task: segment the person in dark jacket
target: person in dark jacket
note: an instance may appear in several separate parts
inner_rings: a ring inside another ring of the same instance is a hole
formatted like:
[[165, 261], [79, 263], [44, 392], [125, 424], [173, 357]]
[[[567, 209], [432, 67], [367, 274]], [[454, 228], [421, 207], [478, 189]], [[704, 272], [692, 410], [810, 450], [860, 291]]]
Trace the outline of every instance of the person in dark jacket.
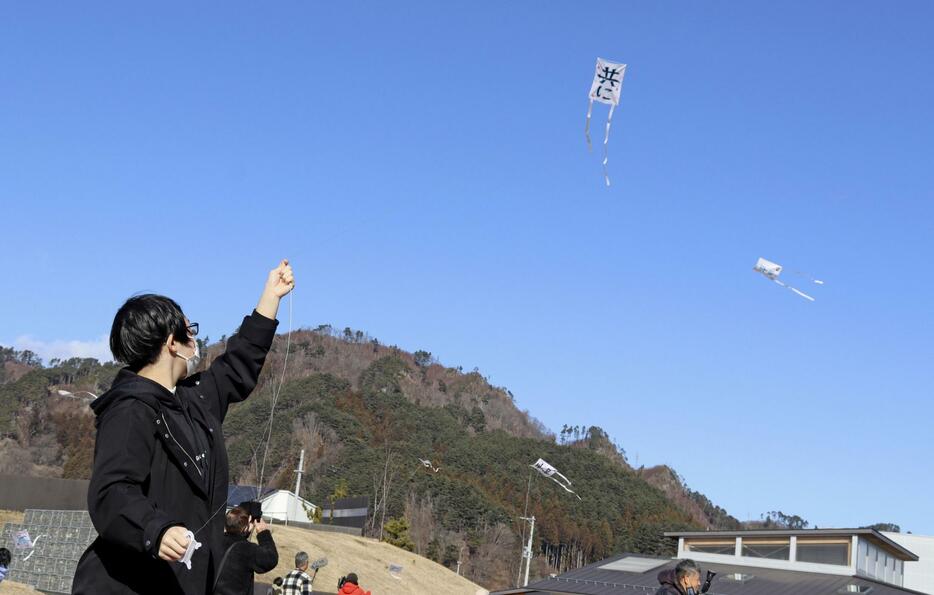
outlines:
[[[196, 326], [187, 319], [178, 304], [168, 298], [150, 294], [131, 297], [116, 313], [109, 342], [115, 359], [128, 365], [119, 372], [110, 390], [93, 401], [97, 431], [93, 469], [88, 492], [88, 509], [98, 536], [80, 558], [73, 582], [72, 595], [203, 595], [211, 590], [215, 568], [224, 554], [223, 531], [228, 482], [228, 460], [221, 426], [230, 404], [247, 398], [256, 384], [279, 323], [275, 320], [280, 300], [294, 288], [293, 272], [285, 260], [270, 273], [254, 312], [245, 317], [237, 333], [228, 340], [225, 351], [204, 372], [194, 374], [200, 357]], [[191, 568], [179, 563], [189, 545], [188, 530], [201, 545], [191, 556]]]
[[[213, 593], [217, 595], [254, 595], [254, 573], [262, 574], [273, 570], [278, 563], [277, 549], [267, 524], [261, 519], [254, 522], [245, 509], [238, 506], [230, 510], [226, 515], [225, 536], [226, 550], [218, 565], [217, 576]], [[255, 527], [258, 545], [247, 541]]]
[[684, 559], [672, 570], [667, 570], [663, 571], [658, 574], [658, 580], [661, 586], [656, 592], [656, 595], [698, 595], [701, 591], [701, 576], [700, 569], [694, 561], [689, 559]]
[[12, 558], [11, 553], [7, 548], [0, 548], [0, 584], [6, 578]]

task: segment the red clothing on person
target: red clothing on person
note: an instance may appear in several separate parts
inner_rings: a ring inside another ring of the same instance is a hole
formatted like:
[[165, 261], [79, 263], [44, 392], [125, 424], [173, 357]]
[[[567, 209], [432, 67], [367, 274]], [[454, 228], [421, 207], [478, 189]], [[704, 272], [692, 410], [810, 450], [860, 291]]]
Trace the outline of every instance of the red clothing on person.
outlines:
[[357, 585], [352, 583], [347, 582], [343, 586], [339, 591], [339, 595], [371, 595], [371, 591], [365, 591]]

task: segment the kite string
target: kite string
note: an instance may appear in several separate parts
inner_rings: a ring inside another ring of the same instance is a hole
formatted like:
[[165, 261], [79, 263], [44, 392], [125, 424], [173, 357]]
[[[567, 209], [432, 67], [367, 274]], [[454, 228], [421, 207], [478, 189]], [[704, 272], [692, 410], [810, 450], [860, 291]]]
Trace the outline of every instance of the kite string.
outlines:
[[[289, 327], [287, 337], [287, 343], [283, 367], [278, 386], [274, 391], [268, 426], [268, 433], [264, 450], [257, 489], [261, 492], [264, 486], [263, 481], [265, 468], [265, 464], [268, 453], [269, 444], [271, 441], [275, 410], [277, 403], [284, 381], [289, 357], [293, 320], [293, 301], [294, 287], [289, 293]], [[257, 500], [261, 494], [257, 493]]]

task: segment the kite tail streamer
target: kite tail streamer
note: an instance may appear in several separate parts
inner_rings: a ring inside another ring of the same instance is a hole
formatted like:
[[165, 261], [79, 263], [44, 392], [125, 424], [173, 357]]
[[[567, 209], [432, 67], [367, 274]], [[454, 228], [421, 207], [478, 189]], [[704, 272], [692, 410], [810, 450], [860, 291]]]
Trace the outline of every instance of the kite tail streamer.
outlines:
[[824, 285], [824, 281], [817, 279], [806, 273], [801, 271], [794, 271], [795, 274], [808, 280], [816, 284], [820, 285]]
[[615, 109], [615, 105], [611, 105], [608, 117], [606, 124], [605, 135], [603, 146], [604, 151], [603, 168], [605, 183], [608, 188], [611, 184], [608, 175], [607, 165], [608, 163], [608, 143], [613, 114]]
[[777, 279], [772, 279], [775, 283], [787, 289], [812, 302], [816, 299], [812, 297], [791, 286], [788, 285]]
[[567, 492], [576, 496], [580, 500], [582, 500], [580, 496], [574, 491], [570, 489], [565, 485], [551, 477], [552, 481], [553, 481]]
[[586, 117], [585, 130], [585, 134], [588, 150], [590, 153], [592, 150], [592, 144], [590, 134], [590, 126], [592, 113], [593, 103], [593, 99], [590, 99], [587, 113]]
[[568, 484], [566, 485], [572, 485], [572, 482], [565, 476], [556, 470], [554, 474], [558, 476], [562, 479]]
[[808, 295], [793, 287], [789, 287], [789, 289], [800, 296], [812, 302], [816, 301], [815, 300], [814, 298]]
[[29, 554], [24, 557], [22, 561], [26, 561], [30, 559], [33, 555], [38, 542], [44, 535], [40, 535], [34, 539], [32, 542], [32, 548]]

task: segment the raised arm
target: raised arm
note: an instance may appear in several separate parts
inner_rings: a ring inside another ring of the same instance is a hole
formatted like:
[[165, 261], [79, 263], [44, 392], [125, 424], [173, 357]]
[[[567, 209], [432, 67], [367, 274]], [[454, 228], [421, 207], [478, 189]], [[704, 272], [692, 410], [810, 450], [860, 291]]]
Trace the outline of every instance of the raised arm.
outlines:
[[253, 313], [245, 318], [237, 333], [228, 340], [225, 352], [214, 360], [208, 370], [198, 375], [198, 391], [206, 397], [215, 415], [222, 421], [226, 415], [229, 405], [246, 399], [255, 387], [274, 337], [278, 323], [275, 319], [277, 314], [280, 300], [294, 288], [294, 277], [288, 260], [284, 260], [269, 273], [264, 289]]
[[278, 564], [278, 555], [275, 543], [266, 523], [261, 520], [256, 525], [258, 547], [255, 551], [256, 553], [255, 558], [252, 562], [252, 568], [254, 572], [262, 574], [273, 570]]

